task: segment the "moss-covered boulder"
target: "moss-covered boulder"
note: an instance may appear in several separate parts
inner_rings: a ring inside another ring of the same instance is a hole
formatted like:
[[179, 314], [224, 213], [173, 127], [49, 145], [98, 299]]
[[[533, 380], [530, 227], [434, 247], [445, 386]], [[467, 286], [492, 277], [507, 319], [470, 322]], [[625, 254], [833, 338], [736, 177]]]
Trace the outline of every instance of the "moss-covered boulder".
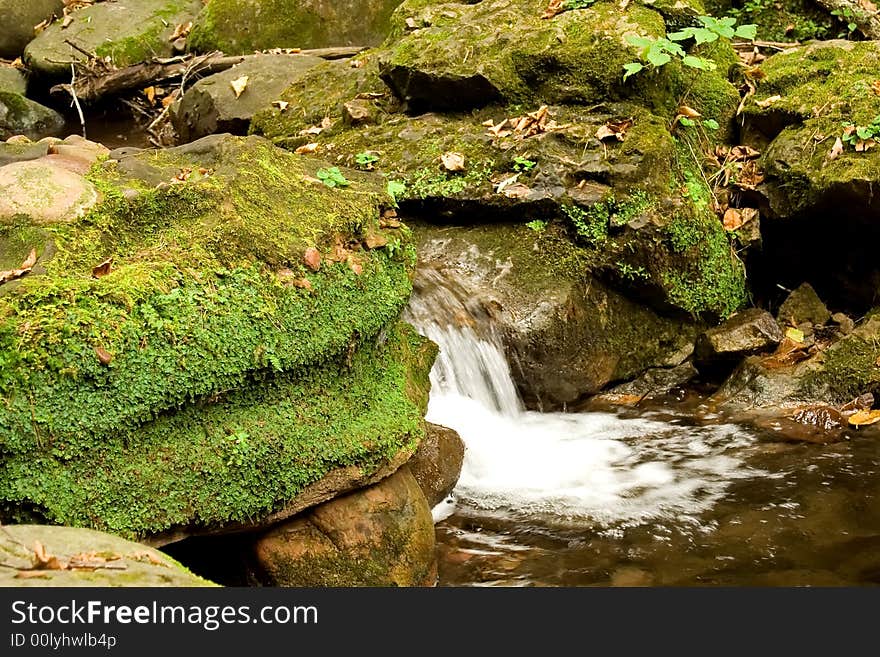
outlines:
[[0, 141], [16, 135], [23, 135], [32, 139], [38, 139], [59, 133], [62, 129], [65, 122], [63, 117], [55, 111], [32, 100], [19, 93], [0, 89]]
[[22, 70], [18, 68], [0, 63], [0, 92], [8, 92], [21, 95], [25, 95], [27, 88], [27, 80]]
[[880, 197], [875, 193], [880, 181], [880, 147], [870, 144], [880, 138], [880, 97], [874, 89], [880, 67], [880, 42], [831, 41], [807, 45], [775, 55], [762, 64], [766, 77], [745, 109], [746, 130], [751, 140], [767, 142], [762, 161], [766, 173], [767, 221], [761, 220], [765, 260], [758, 278], [765, 278], [770, 286], [778, 283], [791, 290], [806, 279], [831, 306], [863, 313], [875, 303], [880, 280], [880, 272], [872, 245], [880, 234]]
[[55, 15], [60, 17], [64, 4], [61, 0], [36, 0], [25, 2], [18, 0], [0, 0], [0, 25], [4, 26], [0, 34], [0, 58], [15, 59], [21, 55], [25, 47], [35, 36], [35, 26]]
[[230, 54], [240, 54], [275, 48], [316, 48], [345, 45], [370, 46], [380, 43], [388, 33], [391, 14], [402, 0], [211, 0], [196, 20], [189, 41], [190, 48], [202, 52], [217, 50]]
[[391, 202], [373, 176], [348, 171], [349, 187], [328, 188], [317, 177], [322, 162], [289, 154], [260, 139], [219, 136], [171, 150], [124, 154], [95, 167], [87, 177], [102, 194], [101, 202], [78, 219], [38, 225], [22, 214], [0, 218], [2, 253], [35, 251], [38, 259], [31, 273], [3, 285], [0, 303], [0, 448], [4, 455], [0, 483], [8, 518], [38, 517], [52, 522], [91, 526], [139, 537], [190, 524], [208, 526], [251, 521], [281, 509], [307, 486], [339, 466], [357, 466], [370, 473], [418, 443], [432, 353], [417, 336], [393, 328], [411, 289], [410, 274], [414, 259], [405, 227], [381, 227], [380, 209]]
[[396, 15], [397, 28], [379, 58], [380, 75], [412, 110], [437, 109], [467, 110], [497, 101], [587, 104], [612, 100], [637, 99], [658, 112], [673, 112], [678, 100], [691, 88], [698, 97], [702, 86], [715, 86], [715, 95], [735, 96], [735, 91], [717, 72], [685, 73], [676, 61], [661, 67], [655, 75], [641, 75], [624, 82], [624, 65], [639, 60], [638, 50], [627, 41], [628, 36], [658, 38], [666, 35], [667, 25], [662, 14], [642, 3], [630, 3], [622, 10], [618, 3], [600, 1], [587, 8], [564, 11], [549, 19], [542, 16], [548, 4], [542, 0], [486, 0], [476, 3], [440, 3], [415, 0], [402, 4]]
[[429, 586], [435, 584], [434, 529], [430, 509], [419, 485], [406, 466], [394, 475], [370, 487], [316, 507], [308, 514], [274, 528], [255, 542], [254, 553], [257, 568], [266, 583], [273, 586]]
[[[193, 20], [203, 5], [199, 0], [120, 0], [86, 6], [71, 14], [72, 22], [64, 28], [61, 22], [53, 23], [26, 47], [23, 60], [35, 73], [51, 78], [70, 78], [71, 63], [84, 61], [86, 57], [82, 51], [93, 53], [99, 57], [109, 57], [112, 64], [120, 67], [138, 63], [156, 57], [169, 57], [172, 53], [172, 42], [170, 38], [177, 26]], [[67, 41], [75, 43], [80, 49], [71, 48]]]
[[109, 534], [88, 529], [58, 526], [30, 525], [5, 525], [0, 536], [0, 556], [4, 565], [0, 572], [0, 586], [7, 587], [199, 587], [214, 586], [211, 582], [194, 575], [168, 556], [149, 547]]

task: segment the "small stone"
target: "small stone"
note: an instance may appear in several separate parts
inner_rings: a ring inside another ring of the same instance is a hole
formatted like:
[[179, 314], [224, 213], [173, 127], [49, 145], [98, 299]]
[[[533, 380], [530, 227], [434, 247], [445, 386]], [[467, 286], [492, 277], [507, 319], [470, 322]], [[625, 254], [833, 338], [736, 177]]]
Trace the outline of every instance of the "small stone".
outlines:
[[705, 332], [698, 337], [695, 346], [695, 359], [698, 365], [709, 365], [715, 362], [738, 360], [746, 356], [772, 350], [785, 336], [774, 318], [766, 311], [754, 308], [736, 313], [720, 325]]
[[777, 313], [777, 319], [779, 323], [794, 326], [798, 326], [805, 322], [815, 325], [823, 325], [831, 318], [831, 314], [810, 284], [805, 282], [789, 294]]
[[370, 101], [365, 99], [354, 99], [343, 104], [343, 120], [345, 124], [353, 126], [370, 124], [375, 122], [374, 107]]
[[844, 313], [839, 312], [831, 315], [831, 320], [837, 324], [840, 332], [844, 335], [851, 333], [855, 325], [853, 320]]

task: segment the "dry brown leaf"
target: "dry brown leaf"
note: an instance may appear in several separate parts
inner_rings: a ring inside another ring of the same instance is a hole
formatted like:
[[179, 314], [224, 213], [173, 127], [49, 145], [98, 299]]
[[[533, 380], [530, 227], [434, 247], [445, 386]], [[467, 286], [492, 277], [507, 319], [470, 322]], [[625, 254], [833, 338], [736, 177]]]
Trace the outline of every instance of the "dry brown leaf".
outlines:
[[858, 410], [868, 410], [874, 405], [874, 396], [872, 393], [868, 392], [857, 397], [841, 407], [841, 412], [850, 412]]
[[880, 410], [860, 410], [849, 416], [848, 421], [851, 426], [857, 427], [873, 425], [880, 421]]
[[51, 575], [45, 570], [20, 570], [15, 576], [16, 579], [34, 579], [38, 578], [43, 579], [51, 579]]
[[176, 25], [173, 33], [169, 36], [168, 41], [173, 42], [180, 38], [184, 38], [188, 36], [191, 30], [193, 25], [192, 21], [190, 21], [185, 23]]
[[860, 8], [866, 12], [874, 14], [878, 12], [878, 6], [870, 0], [858, 0], [858, 4]]
[[153, 105], [155, 101], [156, 97], [156, 86], [150, 86], [143, 89], [143, 92], [147, 99], [150, 104]]
[[880, 96], [880, 80], [875, 80], [871, 85], [871, 89], [873, 93], [879, 96]]
[[724, 213], [722, 220], [722, 223], [725, 230], [730, 231], [734, 231], [740, 228], [745, 223], [739, 210], [734, 208], [728, 208]]
[[371, 231], [367, 233], [364, 242], [367, 249], [374, 249], [383, 247], [388, 244], [388, 239], [380, 233]]
[[564, 11], [565, 0], [551, 0], [541, 15], [541, 19], [549, 19], [554, 17]]
[[92, 269], [92, 273], [93, 277], [100, 278], [108, 275], [111, 271], [113, 259], [114, 258], [110, 257]]
[[441, 161], [445, 170], [449, 172], [460, 172], [465, 170], [465, 157], [461, 153], [453, 152], [447, 152], [441, 155]]
[[31, 250], [26, 258], [22, 263], [20, 267], [22, 270], [26, 269], [30, 270], [36, 263], [37, 258], [36, 249], [31, 249]]
[[32, 269], [36, 262], [37, 258], [36, 250], [32, 249], [19, 268], [5, 271], [0, 271], [0, 284], [2, 284], [22, 277], [32, 271]]
[[866, 152], [875, 146], [876, 146], [876, 141], [873, 139], [869, 139], [867, 140], [858, 140], [854, 148], [856, 152]]
[[295, 149], [294, 154], [312, 154], [316, 152], [319, 146], [317, 142], [313, 142], [301, 146]]
[[732, 147], [729, 151], [729, 159], [733, 161], [746, 161], [760, 157], [761, 152], [747, 145], [739, 145]]
[[272, 106], [277, 107], [282, 114], [287, 109], [290, 103], [286, 101], [281, 100], [277, 100], [272, 102]]
[[689, 106], [685, 105], [680, 105], [677, 111], [678, 115], [683, 116], [687, 118], [692, 119], [700, 118], [702, 114], [693, 108]]
[[113, 355], [101, 346], [96, 346], [94, 350], [101, 364], [105, 365], [109, 365], [112, 361], [114, 357]]
[[519, 199], [527, 198], [531, 192], [531, 189], [522, 183], [514, 183], [504, 187], [503, 191], [504, 197]]
[[609, 122], [598, 128], [594, 136], [601, 141], [611, 138], [621, 141], [625, 139], [627, 132], [633, 124], [632, 118], [616, 122]]
[[830, 151], [827, 156], [827, 158], [830, 162], [836, 159], [844, 152], [844, 146], [842, 141], [838, 136], [835, 141]]
[[778, 95], [774, 95], [762, 100], [756, 100], [755, 103], [758, 107], [763, 108], [769, 107], [779, 101], [782, 100], [782, 96]]
[[311, 283], [308, 279], [297, 277], [292, 270], [285, 268], [277, 272], [276, 276], [283, 285], [290, 287], [295, 287], [305, 289], [311, 291], [313, 288]]
[[47, 553], [43, 544], [39, 541], [35, 541], [33, 550], [34, 552], [34, 561], [33, 570], [62, 570], [66, 569], [66, 565], [60, 561], [53, 555]]
[[239, 98], [246, 89], [249, 81], [249, 76], [244, 75], [231, 81], [230, 85], [234, 93], [236, 98]]
[[313, 247], [306, 248], [303, 258], [303, 261], [306, 266], [313, 271], [317, 272], [321, 266], [321, 255], [317, 248]]

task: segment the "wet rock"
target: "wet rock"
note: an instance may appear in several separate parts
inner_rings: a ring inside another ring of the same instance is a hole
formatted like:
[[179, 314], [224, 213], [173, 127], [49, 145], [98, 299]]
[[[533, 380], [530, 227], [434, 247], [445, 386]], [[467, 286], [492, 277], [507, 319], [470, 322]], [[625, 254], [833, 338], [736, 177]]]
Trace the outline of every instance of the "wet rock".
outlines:
[[4, 92], [16, 94], [23, 96], [26, 94], [27, 86], [27, 81], [25, 75], [20, 69], [0, 64], [0, 92]]
[[444, 426], [428, 423], [426, 434], [408, 465], [413, 475], [424, 493], [430, 507], [434, 507], [446, 498], [453, 490], [460, 476], [465, 450], [465, 446], [457, 432]]
[[54, 15], [60, 16], [64, 5], [62, 0], [29, 0], [25, 2], [21, 0], [0, 0], [0, 23], [3, 27], [0, 31], [0, 58], [15, 59], [21, 55], [26, 45], [35, 38], [34, 27], [43, 21], [50, 18]]
[[16, 135], [23, 135], [32, 139], [37, 139], [60, 132], [64, 125], [64, 118], [55, 111], [27, 98], [22, 95], [10, 92], [0, 91], [0, 141]]
[[[665, 316], [625, 297], [570, 263], [578, 262], [579, 250], [560, 235], [558, 227], [549, 226], [539, 233], [521, 224], [495, 224], [479, 226], [435, 226], [413, 224], [424, 266], [433, 267], [442, 279], [457, 281], [462, 288], [443, 311], [461, 323], [486, 318], [495, 326], [505, 346], [516, 384], [527, 403], [533, 408], [557, 409], [604, 388], [610, 381], [634, 378], [650, 367], [661, 367], [690, 344], [702, 326], [690, 318]], [[415, 284], [423, 294], [430, 294], [433, 284], [429, 268], [419, 272]]]
[[777, 321], [781, 324], [798, 326], [806, 322], [815, 325], [823, 325], [831, 318], [831, 314], [809, 283], [804, 283], [789, 294], [777, 313]]
[[0, 142], [0, 167], [5, 166], [7, 164], [38, 159], [47, 155], [49, 151], [49, 143], [45, 141], [37, 142], [33, 142], [29, 139], [18, 142], [14, 140], [5, 142]]
[[65, 78], [69, 81], [71, 62], [83, 62], [87, 57], [66, 42], [71, 41], [84, 51], [94, 53], [99, 57], [109, 57], [114, 66], [123, 67], [158, 57], [170, 57], [174, 52], [169, 38], [176, 26], [194, 19], [202, 6], [201, 0], [118, 0], [114, 2], [102, 2], [75, 11], [72, 15], [73, 21], [64, 29], [60, 21], [49, 26], [27, 46], [24, 52], [24, 60], [28, 67], [39, 75], [54, 79]]
[[746, 356], [772, 350], [784, 337], [783, 332], [774, 318], [767, 312], [756, 308], [752, 308], [737, 313], [718, 326], [710, 329], [699, 336], [696, 341], [694, 355], [698, 367], [706, 367], [710, 369], [717, 364], [733, 363]]
[[317, 48], [347, 45], [370, 46], [379, 44], [388, 33], [391, 14], [402, 0], [270, 0], [257, 3], [246, 0], [212, 0], [195, 21], [189, 40], [189, 48], [203, 52], [220, 50], [228, 54], [239, 54], [274, 48]]
[[[149, 547], [109, 534], [88, 529], [58, 526], [30, 525], [5, 525], [0, 537], [0, 558], [6, 567], [0, 570], [0, 587], [197, 587], [214, 586], [211, 582], [194, 575], [168, 556]], [[41, 544], [47, 557], [55, 557], [60, 565], [83, 564], [82, 568], [57, 570], [33, 570], [35, 555], [33, 547], [37, 541]]]
[[436, 566], [434, 558], [434, 530], [429, 506], [414, 476], [404, 467], [394, 475], [371, 487], [332, 501], [315, 508], [305, 516], [298, 517], [272, 530], [256, 541], [254, 552], [257, 567], [267, 584], [275, 586], [416, 586], [433, 585], [436, 578]]
[[698, 372], [691, 362], [686, 362], [672, 368], [651, 368], [634, 380], [614, 387], [602, 393], [600, 397], [612, 402], [617, 398], [636, 401], [664, 396], [697, 376]]
[[[274, 101], [309, 68], [323, 61], [319, 58], [302, 55], [262, 55], [249, 58], [229, 70], [206, 77], [196, 82], [170, 110], [172, 122], [181, 141], [187, 142], [215, 133], [247, 134], [254, 113], [268, 106]], [[244, 93], [237, 97], [230, 83], [243, 76], [249, 77]]]
[[0, 222], [6, 223], [16, 217], [27, 217], [34, 224], [38, 225], [72, 221], [97, 204], [99, 197], [95, 186], [82, 176], [54, 163], [44, 159], [13, 163], [0, 167]]

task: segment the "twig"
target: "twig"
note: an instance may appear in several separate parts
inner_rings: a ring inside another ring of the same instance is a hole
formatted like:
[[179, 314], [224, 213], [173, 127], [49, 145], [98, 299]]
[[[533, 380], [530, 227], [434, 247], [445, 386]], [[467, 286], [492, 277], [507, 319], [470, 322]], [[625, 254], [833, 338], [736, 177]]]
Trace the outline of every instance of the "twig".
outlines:
[[71, 95], [73, 104], [77, 109], [83, 132], [83, 138], [87, 139], [86, 125], [83, 112], [78, 99], [75, 87], [76, 80], [75, 65], [71, 62], [71, 67], [72, 77], [69, 90]]

